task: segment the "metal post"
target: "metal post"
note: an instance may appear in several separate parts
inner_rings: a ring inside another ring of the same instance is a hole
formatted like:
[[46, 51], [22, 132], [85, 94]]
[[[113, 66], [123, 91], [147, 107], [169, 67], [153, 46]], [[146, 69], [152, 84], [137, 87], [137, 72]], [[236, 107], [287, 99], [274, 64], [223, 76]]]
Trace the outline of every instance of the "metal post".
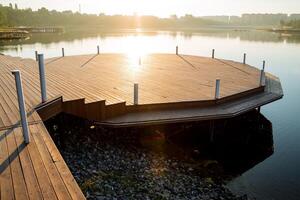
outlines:
[[263, 69], [262, 69], [260, 73], [260, 84], [259, 82], [260, 86], [262, 86], [264, 85], [264, 77], [265, 73]]
[[65, 57], [64, 47], [63, 49], [62, 47], [62, 57]]
[[40, 83], [41, 95], [42, 103], [46, 102], [47, 100], [46, 83], [45, 74], [44, 59], [44, 55], [42, 54], [38, 54], [39, 67]]
[[143, 64], [142, 63], [141, 57], [139, 57], [139, 65]]
[[259, 85], [262, 86], [264, 85], [264, 81], [265, 71], [265, 61], [263, 61], [263, 65], [262, 69], [260, 73], [260, 81]]
[[134, 86], [134, 105], [138, 105], [138, 83], [135, 83]]
[[97, 53], [99, 56], [100, 52], [100, 48], [98, 44], [97, 49]]
[[244, 53], [243, 60], [243, 64], [246, 64], [246, 53]]
[[178, 55], [178, 46], [176, 46], [176, 55]]
[[38, 60], [38, 51], [35, 51], [35, 56], [37, 62]]
[[212, 49], [212, 57], [214, 60], [215, 56], [215, 49]]
[[215, 99], [219, 99], [220, 97], [220, 79], [218, 79], [216, 80], [215, 93]]
[[15, 79], [16, 88], [17, 92], [19, 109], [21, 121], [22, 126], [22, 130], [24, 138], [25, 143], [27, 144], [30, 142], [28, 125], [27, 118], [26, 110], [24, 100], [22, 83], [21, 78], [21, 72], [18, 70], [13, 70], [12, 73], [14, 75]]

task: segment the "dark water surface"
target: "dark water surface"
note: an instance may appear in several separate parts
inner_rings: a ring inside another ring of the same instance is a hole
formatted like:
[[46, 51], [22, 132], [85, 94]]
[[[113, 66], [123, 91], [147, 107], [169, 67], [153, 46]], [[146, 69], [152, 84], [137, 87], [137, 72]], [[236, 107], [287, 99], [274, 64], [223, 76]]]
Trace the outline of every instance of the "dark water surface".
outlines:
[[60, 48], [64, 47], [67, 55], [96, 53], [96, 47], [99, 43], [102, 52], [110, 52], [127, 53], [134, 56], [144, 55], [148, 53], [174, 53], [176, 45], [179, 45], [180, 53], [187, 54], [207, 56], [211, 56], [211, 49], [216, 49], [216, 57], [241, 61], [243, 53], [247, 53], [247, 62], [250, 64], [260, 68], [263, 60], [266, 60], [266, 71], [280, 77], [285, 96], [282, 100], [263, 107], [262, 112], [265, 117], [272, 122], [273, 126], [274, 153], [267, 158], [228, 183], [228, 187], [234, 192], [243, 194], [246, 193], [250, 196], [259, 199], [300, 199], [300, 158], [300, 133], [299, 135], [300, 126], [300, 37], [296, 36], [281, 36], [278, 34], [256, 31], [235, 31], [229, 32], [219, 31], [215, 32], [209, 31], [193, 33], [194, 32], [179, 33], [174, 32], [140, 31], [127, 31], [120, 32], [116, 31], [108, 33], [67, 33], [59, 35], [36, 35], [26, 40], [18, 41], [0, 41], [0, 53], [17, 56], [34, 58], [34, 50], [45, 53], [45, 57], [59, 56], [61, 52]]

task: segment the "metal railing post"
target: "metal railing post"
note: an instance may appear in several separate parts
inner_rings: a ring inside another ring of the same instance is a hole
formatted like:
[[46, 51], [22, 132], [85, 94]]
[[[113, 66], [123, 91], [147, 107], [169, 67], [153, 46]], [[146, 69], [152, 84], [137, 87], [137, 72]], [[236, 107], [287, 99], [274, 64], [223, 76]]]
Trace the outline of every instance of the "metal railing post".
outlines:
[[63, 47], [62, 50], [62, 57], [65, 57], [65, 52]]
[[35, 58], [37, 62], [38, 60], [38, 51], [35, 51]]
[[219, 99], [220, 97], [220, 79], [218, 79], [216, 80], [215, 93], [215, 99]]
[[138, 83], [135, 83], [134, 86], [134, 105], [138, 105]]
[[13, 70], [12, 73], [14, 75], [15, 79], [16, 88], [17, 92], [19, 109], [21, 121], [22, 129], [23, 134], [25, 143], [27, 144], [30, 142], [28, 124], [26, 110], [24, 100], [22, 83], [21, 78], [21, 72], [18, 70]]
[[40, 83], [41, 95], [42, 103], [46, 102], [47, 100], [47, 96], [46, 83], [45, 74], [44, 59], [44, 55], [42, 54], [38, 54], [39, 71], [40, 79]]
[[243, 60], [243, 64], [246, 64], [246, 53], [244, 53]]
[[97, 49], [97, 53], [99, 56], [100, 52], [100, 48], [98, 44]]
[[263, 67], [261, 71], [260, 72], [260, 84], [259, 82], [260, 86], [261, 86], [265, 85], [264, 84], [265, 68], [265, 61], [263, 61]]
[[215, 56], [215, 49], [212, 49], [212, 57], [214, 60]]
[[178, 46], [176, 46], [176, 55], [178, 55]]

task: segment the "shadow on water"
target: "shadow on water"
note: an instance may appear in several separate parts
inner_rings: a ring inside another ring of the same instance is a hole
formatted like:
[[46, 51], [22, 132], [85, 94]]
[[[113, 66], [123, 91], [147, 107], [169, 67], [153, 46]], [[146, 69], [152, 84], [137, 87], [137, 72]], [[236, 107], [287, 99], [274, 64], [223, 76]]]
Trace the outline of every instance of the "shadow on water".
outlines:
[[108, 130], [101, 127], [94, 126], [93, 122], [88, 121], [65, 114], [62, 114], [54, 118], [49, 120], [45, 123], [48, 129], [59, 149], [63, 149], [67, 146], [77, 143], [84, 143], [86, 140], [98, 142], [94, 145], [113, 145], [117, 146], [121, 145], [129, 149], [133, 148], [137, 151], [144, 150], [188, 163], [203, 176], [210, 177], [221, 180], [229, 180], [239, 175], [253, 167], [273, 154], [273, 141], [272, 126], [271, 122], [255, 110], [241, 116], [230, 119], [204, 122], [181, 124], [176, 124], [165, 126], [154, 126], [142, 128], [112, 129]]
[[[147, 130], [140, 131], [144, 133], [149, 132], [140, 136], [143, 146], [155, 151], [162, 152], [168, 155], [185, 160], [191, 160], [196, 165], [200, 167], [204, 167], [208, 176], [223, 176], [223, 178], [232, 178], [241, 174], [263, 161], [273, 154], [274, 150], [273, 142], [272, 123], [261, 114], [254, 111], [241, 116], [225, 120], [215, 120], [214, 123], [210, 122], [193, 123], [187, 124], [174, 125], [166, 127], [153, 127]], [[160, 141], [160, 145], [155, 144], [155, 140]]]

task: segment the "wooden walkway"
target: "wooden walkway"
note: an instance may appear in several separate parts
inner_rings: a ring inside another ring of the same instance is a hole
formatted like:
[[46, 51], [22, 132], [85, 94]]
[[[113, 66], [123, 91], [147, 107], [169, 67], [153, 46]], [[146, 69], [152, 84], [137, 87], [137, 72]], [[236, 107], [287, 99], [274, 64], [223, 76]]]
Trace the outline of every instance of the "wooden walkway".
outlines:
[[0, 165], [1, 200], [11, 199], [59, 199], [63, 200], [68, 199], [85, 199], [80, 189], [59, 152], [42, 122], [29, 125], [31, 141], [27, 146], [24, 142], [22, 131], [20, 127], [13, 128], [0, 131]]
[[[68, 199], [85, 199], [83, 194], [51, 138], [40, 117], [34, 108], [40, 101], [36, 71], [31, 67], [27, 70], [26, 66], [22, 63], [20, 58], [15, 58], [4, 56], [0, 56], [0, 200], [13, 199], [59, 199], [63, 200]], [[31, 141], [27, 146], [23, 138], [18, 108], [14, 78], [9, 70], [14, 69], [21, 69], [23, 77], [24, 91], [25, 98], [28, 114]]]
[[[35, 60], [0, 55], [0, 185], [0, 191], [1, 199], [81, 199], [85, 198], [43, 124], [43, 121], [61, 112], [65, 112], [96, 121], [103, 125], [120, 126], [142, 125], [154, 123], [162, 123], [219, 118], [226, 115], [229, 117], [276, 100], [283, 96], [280, 81], [275, 77], [268, 75], [266, 87], [260, 85], [260, 70], [253, 67], [232, 61], [185, 55], [157, 54], [149, 55], [141, 58], [141, 65], [138, 58], [133, 58], [120, 54], [101, 54], [97, 55], [70, 56], [47, 59], [45, 63], [48, 102], [41, 104], [41, 100], [38, 65]], [[29, 124], [31, 140], [30, 144], [25, 145], [21, 131], [16, 89], [14, 79], [11, 71], [16, 69], [21, 70], [25, 101]], [[139, 83], [139, 105], [133, 105], [133, 83]], [[215, 79], [221, 79], [220, 99], [215, 101]], [[276, 88], [271, 86], [277, 84]]]

